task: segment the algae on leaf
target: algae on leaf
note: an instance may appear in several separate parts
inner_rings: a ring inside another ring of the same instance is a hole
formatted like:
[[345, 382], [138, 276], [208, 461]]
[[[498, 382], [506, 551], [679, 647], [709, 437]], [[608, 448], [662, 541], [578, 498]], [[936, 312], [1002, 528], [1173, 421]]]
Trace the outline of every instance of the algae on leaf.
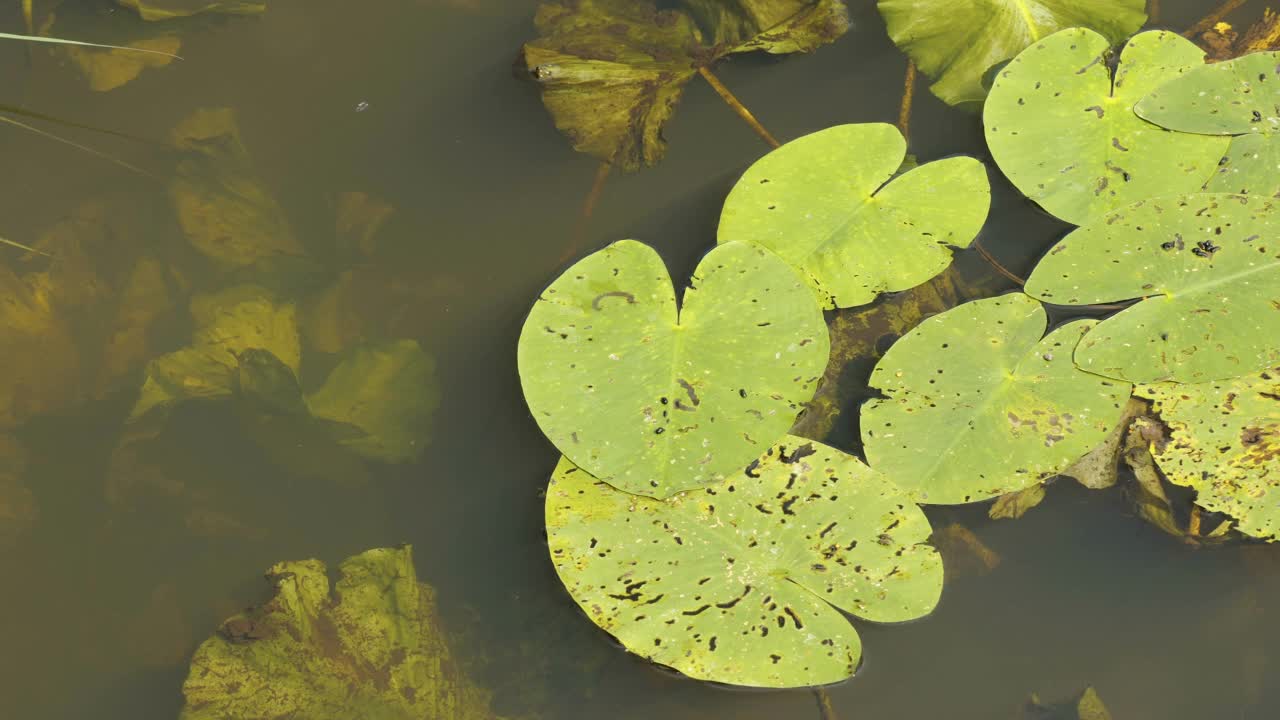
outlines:
[[182, 151], [175, 178], [170, 182], [169, 193], [184, 232], [192, 245], [202, 253], [228, 267], [242, 267], [287, 256], [302, 256], [304, 252], [280, 206], [255, 175], [251, 159], [241, 140], [234, 111], [225, 109], [199, 110], [180, 123], [172, 132], [172, 141]]
[[1161, 383], [1136, 386], [1135, 394], [1150, 399], [1169, 431], [1168, 441], [1153, 450], [1156, 462], [1171, 482], [1197, 490], [1197, 505], [1235, 518], [1240, 532], [1272, 541], [1280, 535], [1280, 369], [1275, 368], [1233, 380], [1188, 384]]
[[334, 438], [340, 443], [365, 458], [389, 462], [409, 462], [420, 456], [428, 441], [431, 417], [439, 401], [434, 361], [415, 341], [407, 339], [359, 346], [353, 349], [331, 373], [321, 388], [305, 399], [314, 417], [338, 423], [342, 428]]
[[1233, 136], [1221, 166], [1205, 187], [1208, 191], [1246, 193], [1274, 196], [1280, 188], [1275, 169], [1280, 162], [1280, 87], [1280, 74], [1275, 70], [1280, 64], [1280, 51], [1250, 54], [1230, 61], [1203, 66], [1159, 86], [1137, 104], [1135, 111], [1148, 121], [1175, 131], [1213, 136]]
[[568, 136], [575, 149], [630, 170], [655, 164], [666, 151], [661, 129], [670, 118], [686, 84], [696, 71], [696, 55], [700, 47], [700, 33], [690, 17], [675, 10], [657, 11], [648, 0], [568, 0], [540, 5], [534, 18], [540, 38], [524, 45], [519, 61], [541, 87], [543, 100], [558, 128]]
[[682, 0], [683, 4], [706, 30], [717, 56], [744, 52], [761, 51], [773, 54], [784, 54], [812, 51], [837, 39], [850, 29], [849, 11], [843, 0]]
[[995, 162], [1018, 189], [1055, 216], [1078, 225], [1133, 202], [1158, 195], [1197, 192], [1215, 172], [1228, 144], [1227, 139], [1165, 130], [1146, 121], [1133, 112], [1134, 105], [1161, 83], [1188, 73], [1203, 63], [1204, 53], [1191, 42], [1173, 33], [1158, 30], [1139, 34], [1126, 43], [1112, 77], [1109, 39], [1087, 29], [1073, 28], [1059, 32], [1028, 48], [998, 74], [984, 109], [986, 138]]
[[625, 491], [660, 497], [717, 482], [727, 473], [735, 472], [783, 435], [812, 395], [826, 365], [830, 345], [822, 313], [803, 280], [778, 257], [761, 248], [743, 243], [720, 244], [703, 258], [678, 309], [671, 281], [661, 258], [651, 248], [630, 240], [617, 242], [573, 265], [543, 292], [524, 323], [517, 351], [522, 388], [535, 420], [557, 449], [593, 475]]
[[1241, 376], [1280, 364], [1280, 317], [1275, 304], [1280, 297], [1280, 212], [1280, 201], [1254, 195], [1207, 193], [1158, 198], [1133, 204], [1068, 234], [1037, 264], [1026, 285], [1027, 294], [1058, 305], [1086, 305], [1146, 298], [1098, 324], [1075, 351], [1075, 362], [1086, 371], [1133, 382], [1200, 382]]
[[285, 720], [290, 717], [323, 720], [492, 720], [489, 693], [473, 684], [456, 662], [437, 613], [433, 589], [417, 580], [409, 547], [373, 549], [348, 559], [338, 567], [339, 579], [331, 589], [323, 562], [311, 560], [278, 563], [267, 572], [276, 594], [269, 602], [227, 620], [196, 652], [183, 688], [182, 720]]
[[714, 44], [705, 46], [702, 33], [689, 13], [674, 9], [658, 10], [650, 0], [560, 0], [540, 5], [534, 18], [539, 38], [524, 45], [518, 63], [541, 88], [543, 103], [576, 149], [630, 171], [659, 162], [667, 147], [661, 131], [672, 115], [686, 83], [700, 70], [729, 54], [759, 50], [772, 53], [806, 52], [837, 38], [848, 29], [847, 8], [838, 0], [784, 0], [766, 3], [759, 0], [685, 0], [689, 9], [703, 21]]
[[978, 501], [1021, 490], [1052, 477], [1101, 441], [1117, 423], [1132, 388], [1126, 383], [1113, 381], [1078, 370], [1071, 355], [1081, 336], [1093, 332], [1094, 321], [1073, 321], [1044, 336], [1048, 318], [1041, 304], [1022, 294], [1014, 294], [968, 303], [926, 320], [891, 347], [872, 373], [870, 384], [886, 397], [869, 401], [862, 409], [862, 435], [868, 464], [895, 479], [918, 503], [955, 504]]
[[936, 606], [944, 577], [938, 552], [924, 543], [932, 531], [926, 516], [890, 480], [840, 451], [802, 438], [788, 437], [720, 483], [662, 501], [624, 493], [600, 481], [562, 457], [547, 492], [546, 521], [550, 553], [562, 582], [589, 617], [633, 653], [697, 679], [755, 687], [798, 687], [838, 682], [855, 673], [861, 653], [859, 637], [841, 611], [875, 622], [900, 622], [924, 616]]
[[118, 4], [136, 10], [143, 19], [153, 21], [184, 17], [202, 13], [257, 14], [266, 11], [266, 0], [115, 0]]
[[894, 178], [906, 154], [906, 141], [893, 125], [874, 123], [835, 126], [789, 142], [753, 164], [736, 183], [725, 202], [718, 231], [718, 242], [750, 242], [769, 249], [801, 272], [825, 308], [841, 308], [870, 303], [879, 293], [909, 289], [941, 273], [951, 262], [953, 248], [968, 246], [985, 222], [991, 197], [984, 165], [970, 157], [954, 157], [918, 166]]
[[925, 73], [935, 79], [932, 92], [950, 105], [982, 101], [986, 95], [981, 80], [991, 68], [1015, 56], [1029, 46], [1064, 28], [1083, 27], [1100, 33], [1111, 43], [1117, 44], [1140, 29], [1147, 19], [1144, 0], [879, 0], [878, 5], [891, 38]]

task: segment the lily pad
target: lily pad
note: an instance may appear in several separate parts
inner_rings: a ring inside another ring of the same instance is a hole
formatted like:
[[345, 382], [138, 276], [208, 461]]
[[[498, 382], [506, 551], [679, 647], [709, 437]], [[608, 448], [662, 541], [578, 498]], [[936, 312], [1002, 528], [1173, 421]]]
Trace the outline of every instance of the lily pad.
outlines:
[[427, 445], [432, 414], [439, 402], [434, 360], [413, 340], [401, 340], [360, 346], [353, 349], [331, 373], [321, 388], [305, 399], [313, 416], [346, 426], [349, 431], [337, 433], [338, 442], [364, 457], [387, 462], [409, 462], [419, 457]]
[[861, 654], [859, 637], [840, 611], [876, 622], [899, 622], [921, 617], [934, 609], [942, 589], [942, 563], [936, 551], [924, 543], [932, 530], [926, 517], [895, 485], [851, 456], [812, 441], [789, 436], [733, 476], [714, 486], [661, 501], [622, 493], [562, 459], [547, 491], [546, 520], [551, 556], [561, 579], [575, 600], [596, 624], [619, 639], [629, 651], [697, 679], [757, 687], [796, 687], [837, 682], [854, 674]]
[[522, 386], [535, 420], [557, 449], [593, 475], [625, 491], [660, 497], [715, 483], [748, 462], [784, 434], [813, 393], [826, 365], [830, 343], [821, 311], [801, 278], [773, 253], [745, 243], [723, 243], [707, 254], [695, 271], [679, 312], [669, 276], [658, 253], [641, 243], [620, 241], [576, 263], [543, 292], [524, 324], [517, 353]]
[[1026, 284], [1027, 293], [1044, 301], [1062, 305], [1084, 305], [1146, 298], [1104, 321], [1087, 336], [1075, 353], [1076, 363], [1089, 372], [1135, 382], [1202, 382], [1239, 376], [1280, 364], [1280, 317], [1275, 306], [1280, 297], [1280, 248], [1274, 241], [1280, 231], [1276, 200], [1259, 196], [1204, 193], [1141, 201], [1070, 233], [1040, 261]]
[[757, 51], [778, 54], [812, 51], [841, 37], [850, 27], [849, 12], [844, 0], [683, 0], [683, 4], [707, 31], [718, 55]]
[[258, 14], [266, 11], [266, 0], [115, 0], [122, 6], [134, 9], [144, 20], [155, 21], [189, 16], [204, 13], [241, 14]]
[[1275, 168], [1280, 157], [1280, 87], [1273, 88], [1268, 85], [1280, 85], [1280, 75], [1275, 71], [1280, 62], [1280, 52], [1252, 53], [1230, 61], [1201, 66], [1156, 88], [1138, 103], [1135, 109], [1139, 115], [1157, 125], [1184, 133], [1197, 133], [1214, 136], [1234, 136], [1222, 164], [1205, 189], [1216, 191], [1274, 195], [1280, 187]]
[[198, 296], [191, 301], [191, 313], [197, 329], [189, 346], [159, 357], [149, 364], [143, 385], [130, 417], [132, 422], [159, 408], [166, 409], [188, 399], [226, 397], [233, 393], [239, 380], [241, 354], [252, 349], [266, 350], [296, 374], [300, 361], [300, 342], [297, 327], [295, 306], [290, 303], [278, 303], [267, 290], [253, 286], [238, 286], [210, 295]]
[[256, 176], [249, 153], [242, 143], [233, 111], [225, 109], [198, 110], [180, 123], [172, 132], [173, 143], [183, 151], [176, 174], [169, 187], [169, 193], [187, 239], [199, 251], [227, 267], [242, 267], [284, 256], [301, 256], [303, 250], [278, 203]]
[[181, 720], [280, 720], [305, 717], [314, 720], [491, 720], [489, 693], [475, 686], [456, 663], [437, 614], [433, 589], [417, 581], [409, 546], [394, 549], [374, 549], [348, 559], [338, 567], [339, 578], [331, 590], [324, 563], [314, 560], [277, 563], [267, 573], [275, 594], [269, 602], [226, 620], [215, 635], [197, 648], [183, 690], [185, 700]]
[[893, 125], [874, 123], [835, 126], [789, 142], [760, 159], [743, 174], [725, 201], [718, 232], [719, 242], [747, 241], [772, 250], [803, 274], [825, 307], [850, 307], [871, 302], [879, 293], [909, 289], [939, 274], [950, 264], [953, 248], [967, 246], [983, 226], [991, 199], [985, 167], [972, 157], [956, 157], [925, 164], [893, 178], [906, 155], [906, 141]]
[[1238, 530], [1252, 536], [1272, 540], [1280, 536], [1280, 369], [1272, 369], [1232, 380], [1187, 384], [1161, 383], [1137, 386], [1134, 393], [1150, 400], [1169, 431], [1168, 441], [1154, 449], [1155, 460], [1170, 482], [1195, 489], [1199, 506], [1236, 518]]
[[895, 479], [918, 503], [953, 504], [979, 501], [1028, 488], [1056, 474], [1099, 443], [1115, 425], [1130, 394], [1131, 386], [1081, 371], [1072, 363], [1072, 350], [1096, 322], [1084, 320], [1066, 323], [1045, 336], [1047, 317], [1042, 305], [1025, 295], [1015, 294], [968, 303], [926, 320], [890, 348], [873, 372], [869, 383], [887, 397], [868, 402], [862, 409], [863, 442], [869, 465]]
[[541, 4], [534, 18], [539, 38], [524, 45], [518, 63], [541, 86], [543, 103], [576, 149], [629, 171], [657, 163], [666, 151], [661, 129], [671, 117], [685, 85], [695, 73], [728, 54], [758, 50], [774, 53], [804, 52], [837, 38], [848, 29], [847, 9], [837, 0], [784, 0], [780, 2], [687, 0], [688, 7], [703, 20], [716, 43], [712, 48], [704, 45], [702, 33], [689, 13], [673, 9], [658, 10], [649, 0], [563, 0]]
[[1162, 82], [1187, 74], [1203, 63], [1204, 52], [1189, 41], [1171, 32], [1155, 31], [1138, 34], [1123, 49], [1113, 79], [1109, 61], [1110, 39], [1089, 30], [1074, 27], [1057, 33], [1029, 47], [998, 74], [984, 110], [986, 138], [994, 159], [1015, 186], [1050, 213], [1078, 225], [1138, 200], [1158, 195], [1197, 192], [1215, 172], [1229, 142], [1225, 139], [1163, 130], [1133, 113], [1134, 105]]
[[878, 6], [891, 38], [926, 74], [934, 78], [933, 93], [951, 105], [982, 100], [987, 96], [982, 85], [983, 75], [992, 67], [1015, 56], [1024, 49], [1060, 30], [1073, 27], [1088, 28], [1101, 34], [1111, 43], [1117, 44], [1140, 29], [1147, 19], [1144, 0], [879, 0]]

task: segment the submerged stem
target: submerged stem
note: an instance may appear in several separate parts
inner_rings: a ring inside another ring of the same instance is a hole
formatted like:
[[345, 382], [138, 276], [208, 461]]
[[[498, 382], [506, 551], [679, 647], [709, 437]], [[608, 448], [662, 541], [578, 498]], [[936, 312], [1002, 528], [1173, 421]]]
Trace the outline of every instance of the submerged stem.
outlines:
[[909, 130], [915, 86], [917, 77], [917, 68], [914, 61], [909, 60], [907, 66], [902, 97], [898, 119], [897, 126], [903, 137], [909, 141]]
[[55, 141], [65, 144], [113, 163], [128, 170], [160, 181], [161, 178], [145, 170], [114, 157], [108, 154], [19, 121], [7, 116], [0, 114], [0, 121], [26, 130]]
[[1186, 37], [1193, 38], [1201, 33], [1210, 29], [1227, 15], [1244, 5], [1247, 0], [1225, 0], [1219, 7], [1205, 16], [1190, 28], [1182, 34]]
[[984, 248], [979, 240], [975, 240], [970, 246], [999, 273], [1014, 282], [1020, 286], [1025, 286], [1025, 280], [1016, 275], [1006, 268], [997, 260]]
[[1149, 23], [1154, 23], [1158, 22], [1160, 11], [1160, 0], [1148, 0], [1147, 14]]
[[578, 250], [583, 244], [588, 224], [611, 171], [612, 165], [611, 161], [603, 161], [598, 167], [591, 187], [584, 201], [577, 221], [574, 227], [569, 244], [564, 251], [560, 259], [561, 263], [567, 262]]
[[820, 720], [837, 720], [837, 716], [832, 705], [830, 698], [824, 688], [813, 688], [812, 690], [818, 705]]
[[706, 66], [698, 67], [698, 72], [711, 86], [724, 101], [768, 144], [774, 149], [781, 145], [760, 123], [752, 114], [714, 74]]

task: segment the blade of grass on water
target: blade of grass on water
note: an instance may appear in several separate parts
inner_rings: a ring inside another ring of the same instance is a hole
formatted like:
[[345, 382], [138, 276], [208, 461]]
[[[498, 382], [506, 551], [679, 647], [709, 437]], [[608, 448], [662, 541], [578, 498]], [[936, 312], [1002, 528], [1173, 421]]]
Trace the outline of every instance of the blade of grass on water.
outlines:
[[50, 139], [63, 143], [113, 163], [136, 173], [158, 180], [161, 179], [152, 173], [102, 152], [57, 135], [0, 114], [0, 121], [29, 131]]
[[0, 236], [0, 244], [6, 245], [26, 251], [48, 257], [53, 257], [50, 254], [8, 239]]
[[0, 39], [5, 39], [31, 42], [35, 42], [88, 47], [119, 50], [160, 55], [181, 60], [180, 56], [156, 50], [132, 47], [101, 44], [32, 35], [27, 35], [0, 33]]

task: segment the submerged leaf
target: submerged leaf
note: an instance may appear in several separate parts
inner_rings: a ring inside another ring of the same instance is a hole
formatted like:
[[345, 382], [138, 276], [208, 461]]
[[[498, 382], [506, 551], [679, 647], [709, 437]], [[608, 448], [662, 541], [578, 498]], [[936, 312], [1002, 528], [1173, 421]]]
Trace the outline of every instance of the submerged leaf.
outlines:
[[158, 259], [148, 255], [140, 258], [121, 289], [114, 316], [111, 321], [96, 385], [97, 392], [101, 394], [153, 356], [149, 340], [151, 328], [164, 315], [169, 312], [173, 303], [165, 269]]
[[1280, 215], [1277, 200], [1257, 196], [1207, 193], [1159, 198], [1134, 204], [1070, 233], [1039, 262], [1025, 286], [1027, 293], [1046, 302], [1063, 305], [1084, 305], [1146, 298], [1102, 322], [1083, 341], [1075, 353], [1076, 363], [1089, 372], [1135, 382], [1203, 382], [1256, 372], [1280, 363], [1280, 319], [1275, 300], [1280, 297]]
[[839, 38], [850, 28], [848, 8], [843, 0], [683, 0], [684, 5], [707, 31], [717, 55], [756, 51], [780, 54], [812, 51]]
[[986, 94], [982, 86], [982, 76], [992, 67], [1015, 56], [1025, 48], [1065, 28], [1078, 27], [1091, 29], [1105, 36], [1110, 43], [1118, 43], [1139, 30], [1146, 20], [1145, 0], [879, 0], [878, 5], [892, 39], [924, 72], [936, 80], [931, 91], [950, 105], [983, 100]]
[[1039, 505], [1044, 499], [1046, 495], [1045, 483], [1039, 483], [1028, 488], [998, 497], [989, 510], [988, 514], [991, 519], [1018, 519], [1031, 509]]
[[289, 717], [320, 720], [491, 720], [489, 693], [475, 686], [459, 667], [440, 625], [432, 588], [417, 581], [409, 547], [395, 549], [374, 549], [345, 560], [338, 568], [339, 579], [331, 590], [324, 563], [314, 560], [278, 563], [267, 572], [276, 594], [268, 603], [226, 620], [215, 635], [197, 649], [182, 691], [185, 697], [181, 720], [284, 720]]
[[1111, 720], [1111, 716], [1098, 694], [1093, 688], [1089, 687], [1077, 698], [1070, 701], [1045, 705], [1034, 694], [1025, 707], [1025, 720]]
[[825, 307], [850, 307], [871, 302], [879, 293], [911, 288], [942, 272], [951, 262], [952, 248], [967, 246], [983, 226], [991, 199], [984, 165], [971, 157], [955, 157], [926, 164], [894, 177], [904, 158], [907, 144], [899, 131], [891, 125], [874, 123], [836, 126], [799, 138], [762, 157], [742, 175], [725, 201], [718, 232], [718, 242], [750, 242], [772, 250], [802, 273]]
[[1146, 403], [1130, 398], [1115, 428], [1094, 448], [1063, 471], [1062, 475], [1074, 479], [1088, 489], [1095, 490], [1110, 488], [1116, 484], [1118, 477], [1118, 462], [1130, 423], [1136, 417], [1146, 411]]
[[519, 370], [525, 397], [539, 426], [560, 452], [598, 478], [625, 491], [660, 497], [713, 483], [744, 465], [786, 432], [804, 404], [811, 398], [828, 358], [829, 340], [822, 313], [801, 278], [773, 253], [745, 243], [725, 243], [709, 252], [696, 269], [680, 310], [664, 262], [652, 248], [630, 240], [617, 242], [575, 264], [543, 292], [524, 323], [518, 349]]
[[1044, 336], [1047, 320], [1043, 306], [1025, 295], [1016, 294], [968, 303], [926, 320], [890, 348], [872, 374], [870, 383], [887, 397], [870, 401], [862, 409], [863, 443], [870, 466], [892, 477], [920, 503], [953, 504], [979, 501], [1029, 487], [1056, 474], [1103, 439], [1114, 426], [1129, 395], [1131, 386], [1080, 371], [1071, 360], [1072, 351], [1095, 321], [1073, 321]]
[[305, 399], [315, 417], [349, 426], [349, 432], [339, 432], [337, 438], [340, 443], [366, 458], [388, 462], [409, 462], [419, 457], [427, 445], [431, 416], [439, 402], [439, 392], [435, 376], [434, 360], [413, 340], [401, 340], [357, 347], [332, 371], [322, 387]]
[[861, 655], [859, 638], [840, 610], [875, 622], [898, 622], [921, 617], [934, 609], [942, 589], [942, 563], [936, 551], [924, 543], [931, 531], [925, 514], [888, 480], [849, 455], [811, 441], [789, 437], [721, 483], [661, 501], [620, 492], [562, 458], [547, 492], [546, 519], [551, 557], [569, 593], [596, 624], [619, 639], [629, 651], [697, 679], [757, 687], [795, 687], [835, 682], [853, 675]]
[[1265, 372], [1227, 381], [1189, 384], [1162, 383], [1136, 386], [1135, 394], [1150, 399], [1169, 431], [1168, 441], [1153, 451], [1157, 463], [1171, 482], [1195, 489], [1197, 504], [1211, 511], [1221, 512], [1237, 520], [1237, 528], [1249, 535], [1274, 541], [1280, 534], [1280, 388], [1279, 369], [1273, 368]]
[[1013, 184], [1052, 214], [1078, 225], [1138, 200], [1158, 195], [1198, 191], [1216, 170], [1228, 144], [1226, 139], [1162, 130], [1132, 112], [1135, 104], [1161, 83], [1203, 65], [1203, 52], [1189, 41], [1171, 32], [1155, 31], [1139, 34], [1126, 44], [1113, 77], [1108, 61], [1110, 40], [1084, 28], [1060, 31], [1027, 49], [998, 74], [984, 110], [986, 137], [993, 157]]
[[267, 290], [253, 286], [237, 286], [217, 293], [193, 298], [190, 311], [197, 329], [189, 346], [155, 359], [149, 364], [143, 385], [130, 417], [131, 421], [138, 420], [156, 408], [166, 409], [188, 399], [226, 397], [234, 392], [239, 374], [239, 356], [250, 349], [266, 350], [296, 373], [300, 362], [300, 342], [296, 325], [295, 305], [278, 303]]
[[172, 132], [173, 142], [183, 151], [176, 175], [169, 185], [169, 193], [186, 237], [197, 250], [229, 267], [241, 267], [283, 256], [298, 256], [304, 253], [279, 205], [255, 175], [250, 157], [241, 140], [233, 111], [229, 109], [198, 110], [178, 125]]
[[670, 118], [686, 82], [696, 73], [695, 54], [699, 51], [700, 33], [688, 15], [672, 10], [659, 11], [647, 0], [566, 0], [541, 4], [534, 19], [540, 38], [524, 45], [519, 62], [542, 89], [543, 100], [560, 130], [568, 135], [575, 149], [629, 170], [655, 164], [666, 151], [661, 129]]
[[964, 577], [979, 577], [988, 575], [1001, 565], [1002, 558], [968, 528], [958, 523], [953, 523], [934, 532], [929, 541], [938, 551], [944, 564], [946, 577], [949, 582]]
[[146, 68], [157, 68], [167, 66], [175, 59], [174, 55], [181, 49], [181, 41], [177, 36], [168, 35], [141, 39], [128, 43], [127, 48], [157, 51], [149, 54], [143, 54], [124, 49], [113, 49], [107, 50], [70, 47], [66, 49], [68, 55], [88, 78], [91, 89], [98, 92], [110, 91], [131, 82]]
[[266, 0], [115, 0], [122, 6], [135, 9], [144, 20], [155, 21], [189, 16], [201, 13], [258, 14], [266, 11]]

